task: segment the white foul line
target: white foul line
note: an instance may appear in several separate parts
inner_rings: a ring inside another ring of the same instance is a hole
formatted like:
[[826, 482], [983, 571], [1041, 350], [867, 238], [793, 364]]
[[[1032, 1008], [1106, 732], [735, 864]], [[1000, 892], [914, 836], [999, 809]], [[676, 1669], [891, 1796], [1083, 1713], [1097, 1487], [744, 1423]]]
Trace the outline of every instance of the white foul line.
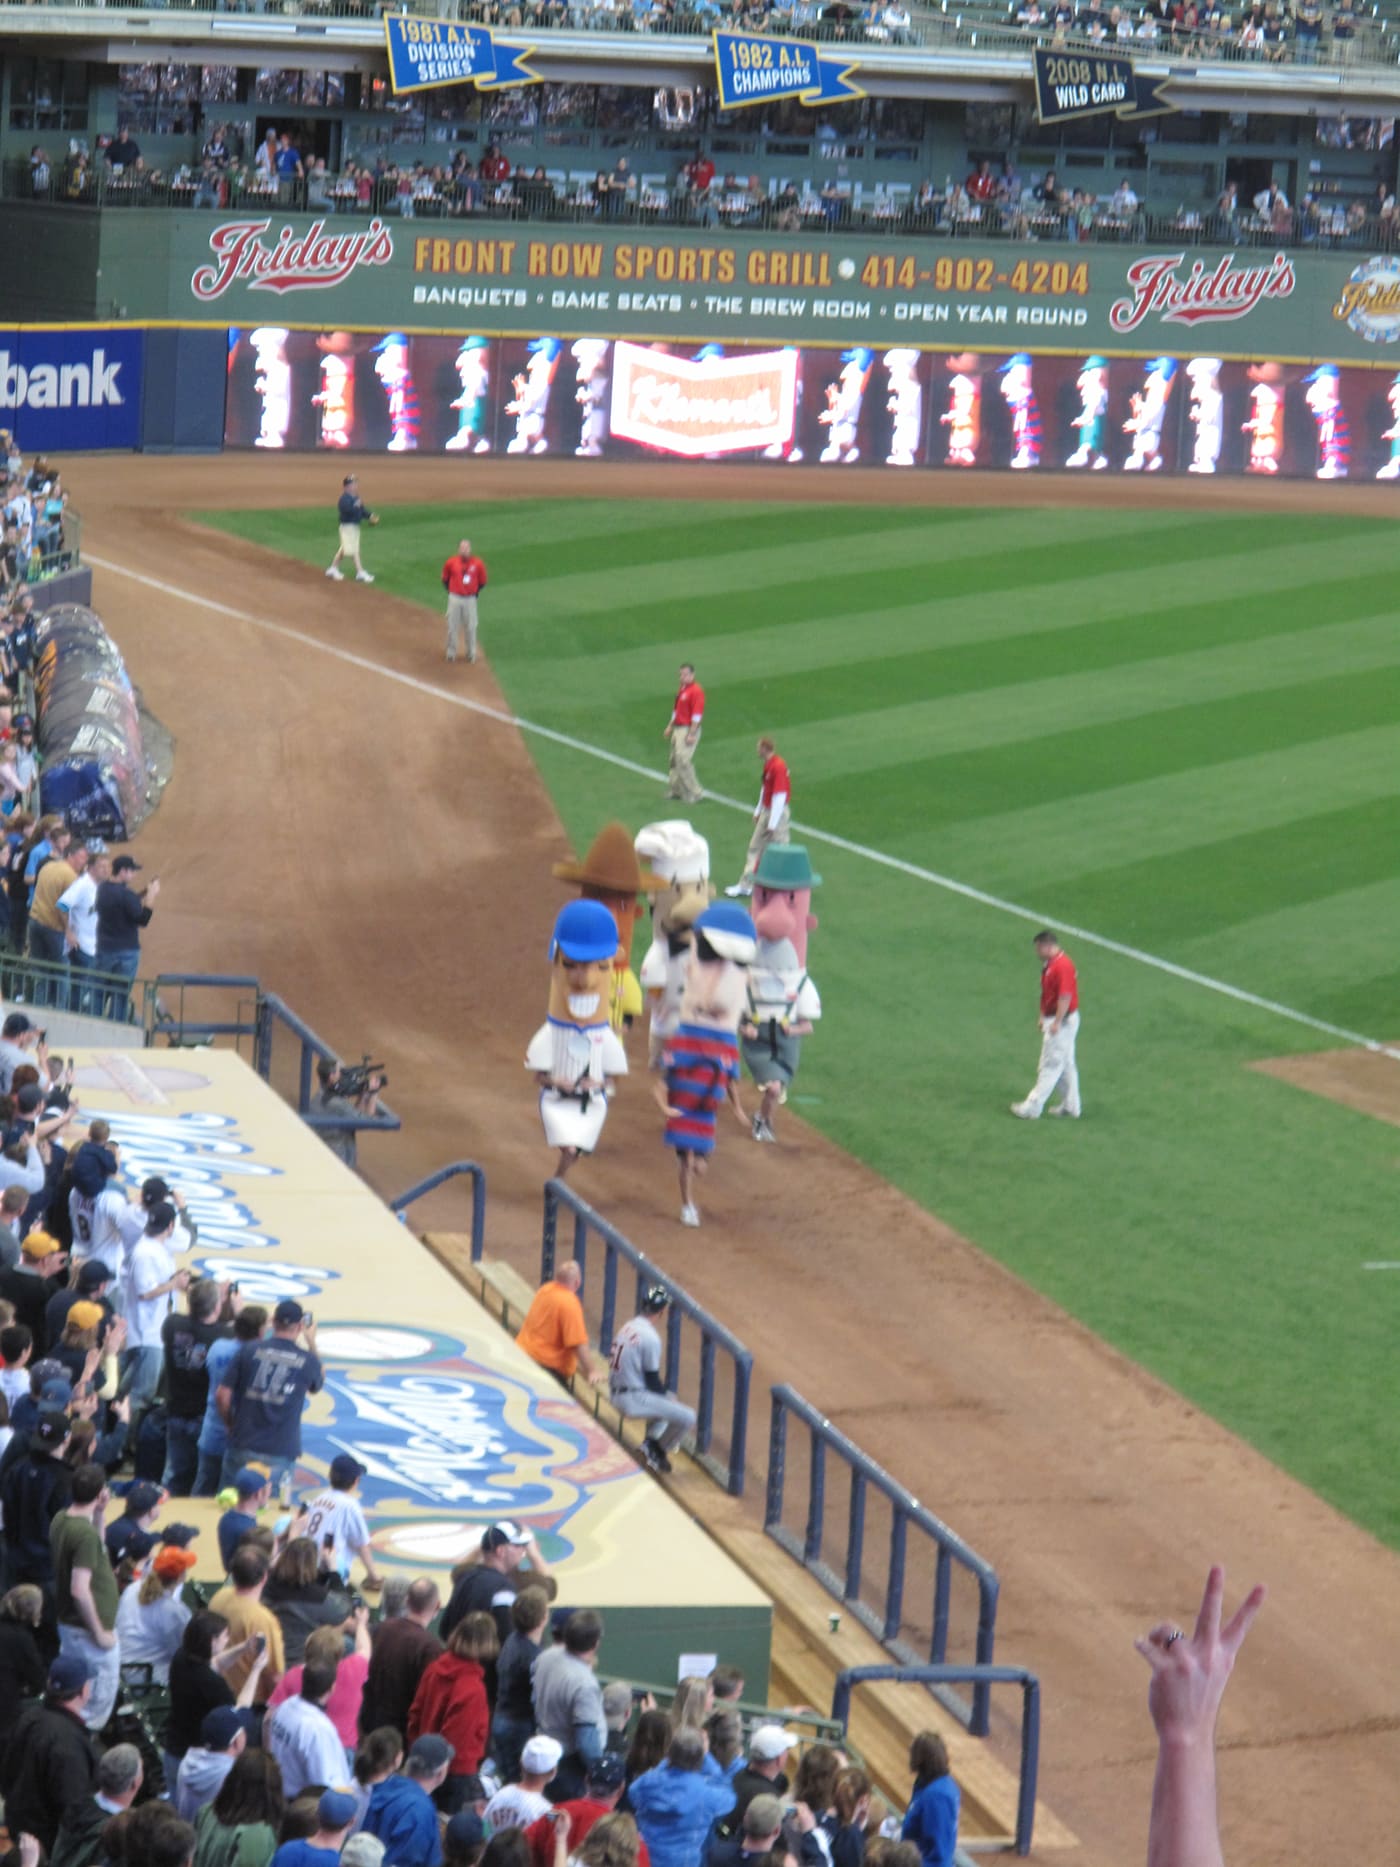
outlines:
[[[794, 820], [792, 827], [810, 842], [820, 843], [1030, 924], [1055, 926], [1073, 939], [1353, 1046], [1400, 1060], [1400, 1049], [1107, 937], [1044, 915], [927, 868]], [[390, 667], [288, 625], [257, 616], [86, 552], [85, 561], [101, 570], [124, 577], [170, 597], [318, 651], [391, 682], [544, 739], [661, 785], [667, 775], [623, 756]], [[752, 813], [751, 804], [706, 789], [705, 799], [747, 815]]]

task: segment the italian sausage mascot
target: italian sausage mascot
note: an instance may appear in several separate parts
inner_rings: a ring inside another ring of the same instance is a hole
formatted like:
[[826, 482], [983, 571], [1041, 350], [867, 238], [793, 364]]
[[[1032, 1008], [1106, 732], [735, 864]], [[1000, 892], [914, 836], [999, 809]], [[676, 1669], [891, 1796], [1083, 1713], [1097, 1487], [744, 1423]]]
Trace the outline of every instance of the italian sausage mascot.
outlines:
[[525, 1067], [534, 1072], [540, 1085], [539, 1103], [546, 1141], [560, 1152], [555, 1176], [563, 1179], [579, 1156], [594, 1151], [606, 1118], [611, 1082], [629, 1071], [625, 1051], [609, 1020], [609, 995], [619, 940], [617, 923], [603, 903], [587, 899], [571, 901], [556, 917], [549, 953], [551, 966], [548, 1016], [527, 1047]]
[[749, 973], [746, 1008], [740, 1031], [743, 1060], [761, 1093], [760, 1107], [753, 1117], [752, 1132], [755, 1142], [774, 1142], [774, 1117], [798, 1071], [803, 1040], [821, 1014], [820, 996], [806, 969], [808, 936], [819, 924], [810, 911], [812, 891], [823, 879], [813, 872], [807, 851], [799, 845], [769, 845], [755, 874], [751, 909], [757, 936], [757, 952]]
[[722, 901], [710, 905], [695, 921], [679, 1021], [663, 1052], [664, 1079], [656, 1083], [657, 1098], [666, 1115], [665, 1144], [676, 1152], [681, 1198], [681, 1224], [692, 1228], [701, 1225], [697, 1196], [699, 1176], [715, 1147], [718, 1110], [728, 1099], [742, 1125], [749, 1126], [739, 1094], [740, 1063], [736, 1033], [745, 1009], [749, 968], [755, 956], [758, 940], [750, 914], [734, 902]]
[[709, 905], [715, 893], [711, 880], [709, 843], [686, 820], [668, 820], [643, 826], [635, 840], [636, 853], [662, 885], [651, 895], [653, 939], [641, 966], [640, 981], [649, 1011], [649, 1067], [659, 1069], [665, 1044], [679, 1023], [694, 922]]

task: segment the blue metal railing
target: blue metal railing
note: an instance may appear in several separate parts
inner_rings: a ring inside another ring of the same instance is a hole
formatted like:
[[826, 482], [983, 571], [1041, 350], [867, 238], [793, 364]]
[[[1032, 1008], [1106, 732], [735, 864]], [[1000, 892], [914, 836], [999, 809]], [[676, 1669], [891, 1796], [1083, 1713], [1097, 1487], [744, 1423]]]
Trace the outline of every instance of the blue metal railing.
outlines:
[[[595, 1233], [605, 1249], [599, 1341], [610, 1345], [617, 1321], [619, 1261], [625, 1261], [635, 1271], [637, 1299], [649, 1282], [664, 1282], [672, 1293], [667, 1322], [665, 1383], [669, 1390], [679, 1389], [683, 1324], [688, 1320], [700, 1331], [699, 1378], [694, 1441], [696, 1459], [736, 1498], [744, 1492], [749, 1401], [752, 1376], [752, 1355], [736, 1337], [594, 1209], [556, 1178], [545, 1183], [540, 1281], [553, 1277], [556, 1263], [560, 1207], [568, 1208], [574, 1219], [572, 1253], [586, 1279], [589, 1235]], [[711, 1453], [716, 1397], [716, 1362], [722, 1350], [733, 1365], [733, 1396], [727, 1458]]]
[[158, 975], [152, 1003], [158, 1004], [161, 987], [181, 992], [205, 989], [253, 992], [252, 1015], [219, 1020], [185, 1017], [182, 1001], [178, 1017], [162, 1007], [148, 1027], [151, 1034], [177, 1041], [210, 1039], [218, 1036], [252, 1040], [252, 1065], [266, 1082], [272, 1078], [275, 1036], [280, 1029], [289, 1033], [300, 1045], [295, 1106], [300, 1117], [318, 1132], [399, 1131], [402, 1121], [387, 1105], [381, 1104], [378, 1114], [334, 1114], [313, 1107], [313, 1081], [316, 1062], [338, 1060], [338, 1054], [276, 994], [263, 991], [256, 977], [241, 975], [175, 973]]
[[[979, 1668], [993, 1664], [999, 1581], [993, 1568], [789, 1385], [773, 1387], [764, 1531], [808, 1569], [870, 1632], [901, 1659], [917, 1665], [922, 1661], [902, 1638], [909, 1529], [928, 1537], [937, 1550], [929, 1663], [937, 1667], [946, 1664], [953, 1564], [964, 1568], [975, 1580], [980, 1595], [975, 1657]], [[892, 1516], [881, 1616], [861, 1599], [864, 1562], [867, 1494], [872, 1489], [887, 1499]], [[839, 1457], [850, 1473], [850, 1501], [844, 1575], [838, 1575], [822, 1558], [825, 1529], [827, 1452]], [[806, 1531], [800, 1539], [783, 1524], [788, 1422], [791, 1416], [808, 1428], [810, 1448]], [[987, 1735], [990, 1688], [975, 1681], [971, 1705], [943, 1685], [935, 1693], [977, 1736]]]
[[844, 1728], [848, 1722], [853, 1688], [863, 1683], [882, 1682], [925, 1684], [936, 1691], [960, 1683], [972, 1683], [975, 1695], [999, 1684], [1020, 1685], [1022, 1696], [1020, 1764], [1014, 1850], [1023, 1857], [1031, 1850], [1038, 1775], [1040, 1732], [1040, 1686], [1038, 1677], [1022, 1668], [990, 1665], [962, 1666], [930, 1665], [869, 1665], [842, 1670], [835, 1681], [831, 1717]]
[[483, 1255], [487, 1188], [485, 1171], [478, 1162], [463, 1160], [445, 1166], [389, 1201], [390, 1209], [402, 1218], [409, 1206], [450, 1180], [466, 1174], [472, 1178], [471, 1262], [479, 1263]]

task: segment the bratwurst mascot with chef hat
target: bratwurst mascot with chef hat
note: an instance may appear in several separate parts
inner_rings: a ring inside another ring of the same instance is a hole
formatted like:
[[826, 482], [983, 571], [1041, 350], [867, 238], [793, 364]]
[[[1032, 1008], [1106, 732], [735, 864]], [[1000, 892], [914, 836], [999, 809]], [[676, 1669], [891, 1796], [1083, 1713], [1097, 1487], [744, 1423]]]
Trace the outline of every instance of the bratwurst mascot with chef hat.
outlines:
[[609, 999], [619, 932], [613, 916], [601, 902], [584, 899], [571, 902], [557, 915], [550, 947], [551, 975], [547, 1020], [534, 1035], [526, 1052], [525, 1067], [535, 1072], [541, 1086], [539, 1102], [546, 1140], [560, 1152], [555, 1176], [562, 1179], [579, 1155], [593, 1152], [606, 1119], [610, 1080], [628, 1073], [626, 1054], [609, 1020]]
[[650, 1011], [648, 1067], [659, 1069], [666, 1040], [678, 1025], [689, 959], [693, 923], [713, 899], [715, 891], [709, 877], [710, 855], [708, 842], [685, 820], [669, 820], [644, 825], [635, 838], [636, 855], [647, 862], [661, 885], [652, 896], [653, 939], [641, 966], [640, 980]]
[[681, 1223], [696, 1228], [701, 1222], [696, 1196], [699, 1171], [715, 1148], [717, 1112], [727, 1097], [742, 1125], [749, 1125], [739, 1097], [739, 1054], [735, 1034], [746, 1003], [747, 975], [758, 945], [754, 924], [747, 912], [732, 902], [716, 902], [696, 918], [679, 1023], [666, 1044], [663, 1058], [665, 1077], [657, 1086], [657, 1099], [666, 1114], [665, 1143], [676, 1151], [682, 1204]]

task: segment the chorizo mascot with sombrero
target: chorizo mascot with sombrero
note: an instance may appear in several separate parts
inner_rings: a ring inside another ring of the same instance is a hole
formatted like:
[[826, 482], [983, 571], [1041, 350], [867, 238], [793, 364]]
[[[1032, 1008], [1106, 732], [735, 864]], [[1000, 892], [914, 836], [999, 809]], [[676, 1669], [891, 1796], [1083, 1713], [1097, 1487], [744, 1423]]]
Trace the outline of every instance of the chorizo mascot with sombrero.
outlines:
[[643, 1007], [642, 989], [631, 966], [632, 943], [642, 895], [655, 893], [665, 885], [660, 877], [643, 871], [630, 831], [618, 821], [605, 824], [582, 859], [552, 865], [553, 876], [577, 886], [583, 899], [599, 902], [611, 913], [618, 929], [618, 942], [608, 1000], [609, 1019], [615, 1032], [630, 1026]]

